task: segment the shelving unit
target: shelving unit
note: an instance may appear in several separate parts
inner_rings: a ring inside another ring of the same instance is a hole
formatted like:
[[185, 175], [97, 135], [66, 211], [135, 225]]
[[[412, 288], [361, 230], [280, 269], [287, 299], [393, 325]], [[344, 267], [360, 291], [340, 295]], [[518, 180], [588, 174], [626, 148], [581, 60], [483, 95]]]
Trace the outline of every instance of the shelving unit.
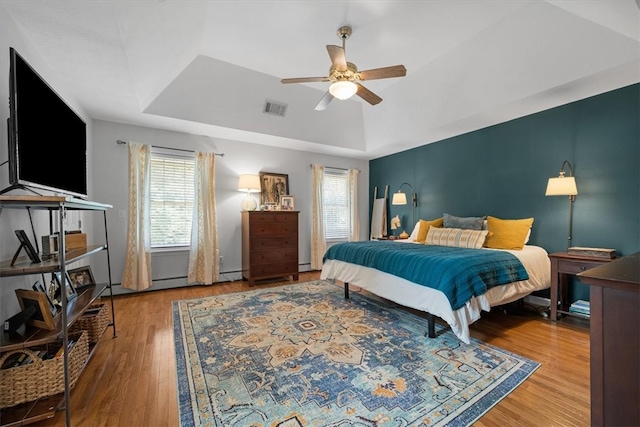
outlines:
[[[116, 333], [108, 239], [106, 211], [113, 206], [70, 197], [56, 196], [18, 196], [0, 195], [0, 209], [28, 209], [49, 211], [50, 228], [53, 228], [53, 212], [60, 212], [59, 225], [60, 237], [65, 235], [64, 215], [66, 211], [74, 210], [103, 212], [105, 236], [105, 245], [96, 245], [65, 252], [65, 238], [59, 239], [59, 256], [34, 265], [27, 256], [19, 257], [13, 267], [10, 260], [0, 262], [0, 277], [4, 277], [61, 272], [62, 278], [66, 276], [66, 265], [104, 251], [107, 257], [108, 282], [103, 285], [95, 285], [82, 290], [74, 300], [67, 301], [65, 292], [61, 292], [61, 314], [55, 318], [57, 329], [50, 331], [28, 326], [21, 332], [7, 337], [3, 334], [0, 343], [0, 353], [20, 348], [26, 348], [55, 341], [61, 338], [65, 349], [68, 345], [68, 329], [88, 307], [108, 289], [111, 306], [111, 324], [114, 338]], [[65, 409], [66, 425], [70, 427], [70, 385], [68, 352], [65, 351], [63, 357], [65, 392], [60, 394], [0, 410], [0, 425], [4, 427], [24, 425], [52, 417], [61, 408]], [[91, 357], [94, 348], [90, 348], [87, 362]]]

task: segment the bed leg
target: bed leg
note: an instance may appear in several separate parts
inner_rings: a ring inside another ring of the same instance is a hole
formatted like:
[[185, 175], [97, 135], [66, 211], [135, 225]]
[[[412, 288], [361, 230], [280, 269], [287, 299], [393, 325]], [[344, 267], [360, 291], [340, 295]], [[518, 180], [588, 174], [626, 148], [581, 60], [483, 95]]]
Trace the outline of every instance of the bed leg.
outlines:
[[432, 313], [427, 313], [428, 329], [428, 337], [431, 338], [436, 338], [435, 329], [435, 317]]
[[344, 285], [344, 291], [345, 299], [349, 299], [349, 286], [348, 282], [345, 282]]

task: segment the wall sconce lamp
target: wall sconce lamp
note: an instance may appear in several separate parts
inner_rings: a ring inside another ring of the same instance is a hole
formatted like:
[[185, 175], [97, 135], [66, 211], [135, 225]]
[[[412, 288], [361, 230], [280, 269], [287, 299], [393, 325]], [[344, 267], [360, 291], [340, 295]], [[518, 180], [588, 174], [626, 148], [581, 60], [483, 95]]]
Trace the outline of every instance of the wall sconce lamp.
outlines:
[[[549, 178], [545, 194], [545, 196], [569, 196], [569, 224], [568, 243], [568, 247], [571, 247], [572, 231], [572, 217], [573, 203], [575, 200], [575, 196], [578, 194], [576, 182], [571, 164], [569, 161], [565, 160], [563, 163], [558, 177]], [[567, 165], [569, 169], [569, 177], [565, 176], [565, 165]]]
[[254, 211], [257, 207], [257, 203], [250, 193], [260, 192], [260, 179], [258, 175], [246, 174], [242, 174], [239, 178], [238, 187], [238, 191], [246, 192], [246, 198], [242, 202], [241, 207], [243, 211]]
[[411, 197], [413, 210], [412, 208], [413, 224], [415, 226], [415, 212], [417, 205], [417, 196], [413, 188], [410, 184], [405, 182], [401, 184], [397, 192], [393, 194], [392, 205], [406, 205], [407, 201], [406, 194], [401, 191], [402, 187], [406, 185], [410, 187], [412, 196]]

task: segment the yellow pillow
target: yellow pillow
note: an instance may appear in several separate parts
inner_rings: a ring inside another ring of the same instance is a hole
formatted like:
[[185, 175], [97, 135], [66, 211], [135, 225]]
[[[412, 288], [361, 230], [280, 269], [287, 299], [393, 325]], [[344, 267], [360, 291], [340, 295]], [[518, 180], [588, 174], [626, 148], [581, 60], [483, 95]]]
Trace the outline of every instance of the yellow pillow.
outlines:
[[521, 250], [525, 243], [526, 238], [535, 218], [517, 219], [501, 219], [491, 216], [487, 216], [487, 224], [489, 232], [484, 246], [489, 248], [500, 249]]
[[424, 220], [420, 219], [419, 222], [420, 226], [418, 234], [416, 238], [416, 241], [421, 243], [425, 242], [428, 231], [431, 226], [438, 228], [443, 227], [443, 217], [437, 219], [429, 221]]

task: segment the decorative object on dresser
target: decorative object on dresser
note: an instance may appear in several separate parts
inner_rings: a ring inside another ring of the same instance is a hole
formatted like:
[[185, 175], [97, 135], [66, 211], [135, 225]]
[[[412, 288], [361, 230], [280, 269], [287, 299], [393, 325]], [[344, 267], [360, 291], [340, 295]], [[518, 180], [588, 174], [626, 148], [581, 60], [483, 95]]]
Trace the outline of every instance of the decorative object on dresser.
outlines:
[[261, 204], [265, 204], [268, 202], [274, 203], [278, 206], [280, 206], [280, 196], [289, 194], [288, 174], [283, 174], [264, 172], [260, 172]]
[[282, 211], [294, 211], [295, 209], [295, 196], [289, 195], [284, 195], [280, 197], [280, 207]]
[[239, 178], [238, 187], [238, 191], [246, 192], [246, 198], [242, 202], [241, 207], [243, 211], [252, 211], [257, 209], [257, 203], [250, 193], [259, 192], [261, 188], [260, 181], [261, 183], [259, 175], [247, 174], [242, 174]]
[[640, 251], [577, 274], [581, 281], [590, 285], [590, 356], [591, 426], [640, 426], [640, 335], [637, 330], [640, 323]]
[[275, 211], [271, 212], [257, 211], [241, 212], [242, 218], [242, 272], [243, 278], [249, 281], [249, 286], [253, 286], [256, 280], [287, 276], [291, 275], [295, 281], [299, 278], [298, 261], [298, 211]]
[[[569, 196], [569, 222], [568, 243], [567, 247], [571, 247], [572, 231], [572, 217], [573, 203], [575, 200], [575, 196], [578, 194], [576, 182], [571, 164], [567, 159], [563, 163], [558, 177], [549, 178], [545, 194], [545, 196]], [[565, 165], [568, 166], [570, 175], [566, 178], [565, 174]]]

